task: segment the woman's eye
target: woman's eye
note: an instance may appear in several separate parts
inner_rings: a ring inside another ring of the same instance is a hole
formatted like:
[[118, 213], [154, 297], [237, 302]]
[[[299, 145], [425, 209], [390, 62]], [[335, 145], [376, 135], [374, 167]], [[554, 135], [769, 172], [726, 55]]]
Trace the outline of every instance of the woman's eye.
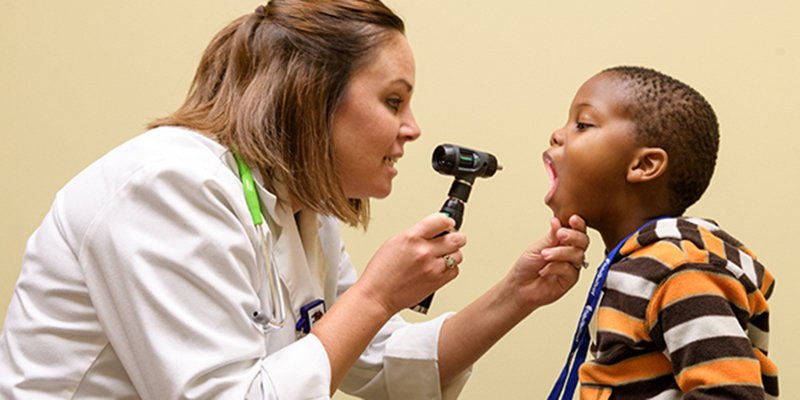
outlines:
[[386, 101], [388, 106], [396, 112], [399, 111], [399, 108], [402, 103], [402, 100], [398, 98], [388, 98]]

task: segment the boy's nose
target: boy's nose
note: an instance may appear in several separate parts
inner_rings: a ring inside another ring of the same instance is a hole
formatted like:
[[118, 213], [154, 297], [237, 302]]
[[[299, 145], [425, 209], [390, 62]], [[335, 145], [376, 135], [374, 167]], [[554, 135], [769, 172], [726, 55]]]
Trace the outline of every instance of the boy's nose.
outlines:
[[564, 127], [553, 132], [551, 135], [549, 143], [551, 146], [564, 144], [563, 143], [564, 131]]

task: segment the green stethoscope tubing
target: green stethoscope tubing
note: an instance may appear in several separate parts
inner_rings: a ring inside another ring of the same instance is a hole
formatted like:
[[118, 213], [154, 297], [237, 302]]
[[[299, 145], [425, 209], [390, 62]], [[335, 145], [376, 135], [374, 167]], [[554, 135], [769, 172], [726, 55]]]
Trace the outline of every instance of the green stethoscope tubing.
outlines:
[[237, 152], [232, 150], [232, 153], [237, 163], [244, 190], [246, 202], [254, 224], [258, 232], [263, 255], [267, 266], [267, 270], [271, 300], [272, 310], [271, 315], [267, 316], [267, 322], [270, 327], [276, 329], [282, 328], [285, 322], [285, 317], [283, 292], [279, 277], [275, 266], [274, 257], [267, 247], [267, 237], [264, 231], [263, 224], [263, 213], [255, 185], [252, 173], [250, 169]]

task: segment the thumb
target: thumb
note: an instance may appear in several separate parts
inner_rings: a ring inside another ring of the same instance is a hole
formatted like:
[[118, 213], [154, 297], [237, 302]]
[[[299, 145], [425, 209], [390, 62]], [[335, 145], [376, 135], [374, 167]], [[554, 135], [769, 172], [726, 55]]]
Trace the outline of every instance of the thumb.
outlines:
[[531, 246], [530, 248], [533, 252], [538, 254], [543, 250], [548, 248], [555, 247], [559, 242], [557, 235], [558, 230], [562, 227], [561, 223], [558, 218], [554, 217], [550, 219], [550, 231], [543, 237], [538, 241]]

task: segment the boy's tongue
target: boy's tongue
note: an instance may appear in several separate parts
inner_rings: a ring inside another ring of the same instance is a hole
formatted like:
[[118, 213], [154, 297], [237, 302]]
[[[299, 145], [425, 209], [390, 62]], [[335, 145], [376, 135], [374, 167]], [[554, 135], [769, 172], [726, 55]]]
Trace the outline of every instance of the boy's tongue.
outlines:
[[545, 160], [545, 167], [548, 173], [548, 174], [550, 181], [550, 186], [546, 197], [548, 197], [552, 194], [555, 189], [557, 182], [557, 176], [552, 164], [549, 160]]

